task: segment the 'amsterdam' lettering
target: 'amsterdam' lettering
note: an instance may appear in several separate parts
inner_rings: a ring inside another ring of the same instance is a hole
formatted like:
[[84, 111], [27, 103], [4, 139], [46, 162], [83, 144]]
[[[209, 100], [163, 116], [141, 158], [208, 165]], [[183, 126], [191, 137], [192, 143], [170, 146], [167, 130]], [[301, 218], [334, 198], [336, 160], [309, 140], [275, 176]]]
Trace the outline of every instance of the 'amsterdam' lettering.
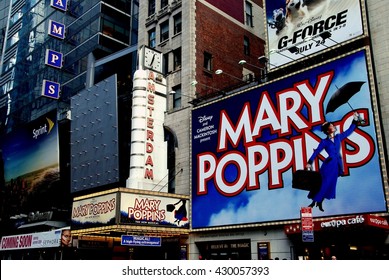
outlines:
[[154, 167], [153, 161], [154, 143], [154, 114], [155, 92], [155, 81], [154, 72], [150, 71], [148, 76], [147, 95], [147, 107], [146, 128], [146, 145], [145, 149], [146, 155], [145, 167], [144, 178], [150, 180], [154, 179], [153, 167]]

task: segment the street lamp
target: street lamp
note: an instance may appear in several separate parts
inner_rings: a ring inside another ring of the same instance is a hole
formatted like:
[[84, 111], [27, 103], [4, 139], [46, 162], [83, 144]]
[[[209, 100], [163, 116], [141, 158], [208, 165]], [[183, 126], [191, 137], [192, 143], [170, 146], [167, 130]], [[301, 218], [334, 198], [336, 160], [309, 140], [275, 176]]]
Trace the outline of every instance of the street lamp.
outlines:
[[274, 49], [272, 49], [269, 51], [269, 55], [276, 54], [278, 54], [287, 58], [292, 61], [294, 61], [294, 59], [286, 55], [281, 51], [278, 51]]
[[264, 68], [257, 66], [253, 64], [248, 63], [246, 60], [241, 60], [237, 63], [240, 65], [242, 65], [246, 64], [253, 67], [258, 69], [260, 70], [264, 70]]
[[216, 76], [217, 75], [224, 74], [230, 77], [238, 80], [242, 82], [243, 82], [243, 80], [237, 77], [223, 71], [224, 70], [219, 69], [215, 71]]
[[220, 89], [209, 86], [198, 82], [199, 81], [194, 80], [190, 83], [192, 87], [193, 86], [196, 86], [198, 84], [204, 87], [217, 91], [221, 91]]
[[[260, 70], [260, 71], [259, 75], [260, 73], [261, 82], [262, 82], [266, 81], [264, 79], [266, 76], [266, 66], [265, 67], [265, 68], [257, 66], [258, 65], [251, 64], [249, 63], [245, 60], [241, 60], [237, 63], [240, 65], [244, 65], [246, 64], [250, 66]], [[260, 63], [264, 63], [266, 65], [267, 62], [267, 60], [264, 62], [263, 62], [259, 59], [262, 57], [258, 58]], [[267, 58], [263, 56], [265, 59]]]
[[[197, 105], [198, 101], [196, 98], [196, 97], [191, 96], [183, 94], [180, 91], [179, 96], [182, 97], [182, 96], [191, 99], [187, 102], [195, 106]], [[175, 98], [174, 96], [177, 92], [173, 90], [169, 92], [169, 95], [172, 95], [175, 100], [176, 96]]]
[[[193, 99], [195, 98], [192, 96], [187, 95], [180, 93], [180, 96], [183, 96]], [[177, 92], [173, 90], [169, 92], [169, 95], [175, 95]]]

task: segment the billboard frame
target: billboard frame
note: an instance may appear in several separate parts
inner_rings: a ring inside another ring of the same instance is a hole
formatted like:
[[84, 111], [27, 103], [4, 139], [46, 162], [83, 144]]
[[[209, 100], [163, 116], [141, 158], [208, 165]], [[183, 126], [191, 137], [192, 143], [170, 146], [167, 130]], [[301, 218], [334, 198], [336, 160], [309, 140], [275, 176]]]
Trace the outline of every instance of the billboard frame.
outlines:
[[[268, 14], [270, 14], [270, 6], [266, 3], [273, 0], [263, 0], [264, 10], [265, 42], [266, 40], [265, 49], [265, 53], [266, 61], [265, 66], [268, 72], [272, 72], [310, 59], [326, 53], [330, 52], [343, 46], [367, 37], [369, 36], [369, 31], [367, 25], [367, 14], [365, 1], [359, 0], [349, 0], [352, 1], [358, 1], [360, 6], [361, 34], [339, 42], [331, 39], [331, 31], [329, 36], [327, 36], [328, 30], [319, 33], [314, 31], [311, 31], [315, 34], [304, 37], [306, 32], [303, 31], [297, 35], [303, 37], [300, 41], [293, 36], [284, 42], [285, 44], [289, 44], [290, 42], [297, 41], [289, 47], [278, 50], [269, 46], [271, 45], [269, 36], [271, 28], [269, 27]], [[323, 34], [324, 38], [319, 38], [319, 42], [315, 40], [317, 47], [322, 48], [312, 53], [306, 54], [305, 53], [309, 47], [310, 42], [313, 42], [315, 38], [319, 37]], [[286, 62], [279, 65], [274, 64], [274, 58], [272, 61], [271, 56], [279, 53]], [[325, 43], [326, 39], [332, 40], [334, 44], [327, 47]], [[315, 23], [315, 19], [313, 16], [312, 19], [307, 20], [308, 23]], [[301, 51], [296, 52], [296, 46], [300, 45]], [[282, 52], [290, 50], [290, 55], [287, 55]], [[301, 29], [295, 28], [295, 32], [303, 30]], [[294, 60], [292, 57], [293, 55], [298, 55]], [[297, 26], [305, 24], [300, 22]]]
[[[190, 157], [193, 158], [193, 125], [192, 121], [193, 116], [193, 112], [200, 109], [250, 91], [264, 87], [270, 84], [275, 83], [298, 74], [306, 72], [310, 70], [354, 54], [361, 51], [365, 51], [367, 77], [369, 85], [371, 102], [371, 109], [373, 116], [372, 122], [375, 124], [375, 136], [373, 136], [376, 143], [376, 148], [378, 151], [378, 160], [381, 172], [380, 177], [382, 181], [383, 191], [385, 197], [386, 211], [374, 212], [367, 212], [370, 213], [374, 213], [378, 215], [384, 215], [388, 212], [389, 198], [389, 188], [387, 170], [386, 151], [384, 148], [385, 144], [382, 138], [383, 133], [381, 120], [376, 82], [374, 75], [374, 70], [372, 66], [372, 54], [369, 46], [365, 46], [322, 62], [318, 64], [305, 68], [295, 73], [288, 74], [278, 78], [259, 85], [254, 87], [248, 88], [224, 97], [196, 107], [192, 108], [190, 127], [191, 134], [190, 143]], [[289, 219], [259, 222], [254, 222], [238, 224], [229, 224], [218, 226], [193, 227], [193, 213], [191, 213], [191, 231], [215, 230], [237, 228], [243, 228], [273, 225], [284, 225], [293, 222], [298, 222], [299, 218], [293, 219]], [[191, 162], [190, 175], [191, 192], [190, 197], [193, 206], [193, 192], [194, 185], [193, 176], [197, 175], [193, 173], [193, 166], [194, 162]], [[345, 216], [353, 214], [361, 214], [359, 213], [345, 213], [333, 216]], [[324, 218], [315, 218], [320, 219]]]

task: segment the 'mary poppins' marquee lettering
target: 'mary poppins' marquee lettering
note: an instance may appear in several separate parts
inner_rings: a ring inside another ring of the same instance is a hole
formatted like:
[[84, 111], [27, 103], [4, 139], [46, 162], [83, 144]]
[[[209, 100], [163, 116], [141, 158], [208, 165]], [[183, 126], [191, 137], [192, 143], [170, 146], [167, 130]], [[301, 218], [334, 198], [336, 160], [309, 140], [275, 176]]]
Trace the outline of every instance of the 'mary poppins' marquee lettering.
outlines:
[[94, 203], [88, 203], [80, 205], [73, 207], [72, 218], [84, 217], [88, 216], [92, 216], [104, 214], [114, 211], [116, 208], [116, 200], [114, 197], [113, 199], [105, 201]]
[[136, 198], [133, 207], [128, 207], [128, 217], [137, 221], [144, 220], [156, 222], [157, 221], [162, 221], [167, 218], [166, 217], [166, 212], [164, 209], [160, 209], [161, 201], [162, 200], [152, 199], [140, 199]]
[[[307, 80], [297, 83], [294, 88], [284, 90], [276, 94], [278, 106], [278, 112], [271, 100], [269, 92], [263, 92], [258, 103], [258, 108], [254, 119], [252, 118], [249, 103], [245, 104], [235, 128], [224, 109], [221, 113], [219, 140], [218, 152], [227, 149], [227, 139], [235, 148], [242, 137], [245, 144], [251, 143], [257, 138], [261, 136], [261, 131], [265, 128], [270, 128], [272, 133], [276, 133], [280, 136], [291, 134], [291, 126], [293, 126], [299, 131], [305, 130], [313, 124], [320, 123], [324, 118], [321, 106], [332, 80], [333, 73], [329, 72], [319, 77], [316, 87], [312, 88]], [[307, 106], [309, 118], [307, 119], [301, 112], [302, 106]]]

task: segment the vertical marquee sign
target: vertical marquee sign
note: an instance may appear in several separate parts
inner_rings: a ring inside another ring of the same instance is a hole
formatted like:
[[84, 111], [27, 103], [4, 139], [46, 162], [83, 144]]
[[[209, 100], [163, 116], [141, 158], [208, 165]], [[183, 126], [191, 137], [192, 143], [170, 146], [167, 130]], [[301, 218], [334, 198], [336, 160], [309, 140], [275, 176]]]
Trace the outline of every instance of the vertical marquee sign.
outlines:
[[[42, 96], [51, 98], [55, 99], [59, 99], [60, 93], [60, 84], [56, 82], [47, 80], [43, 80], [42, 91]], [[54, 50], [46, 49], [45, 64], [58, 69], [62, 68], [63, 58], [63, 54]], [[49, 20], [48, 34], [53, 37], [62, 40], [65, 38], [65, 25], [61, 23], [51, 20]], [[50, 5], [54, 8], [61, 11], [66, 12], [67, 8], [67, 0], [51, 0]]]
[[[165, 141], [164, 124], [164, 120], [166, 109], [166, 80], [162, 74], [149, 70], [138, 69], [134, 74], [134, 82], [132, 98], [133, 99], [132, 108], [131, 141], [130, 172], [126, 185], [129, 188], [151, 190], [167, 192], [168, 176], [167, 162], [166, 158], [167, 150], [167, 142]], [[147, 52], [152, 55], [148, 58], [153, 62], [155, 59], [156, 53]], [[141, 50], [139, 62], [144, 63], [143, 55], [145, 52]], [[156, 68], [161, 67], [157, 63]]]
[[66, 0], [51, 0], [51, 3], [50, 4], [52, 7], [62, 11], [65, 12], [67, 11], [67, 7], [68, 1]]
[[49, 49], [46, 50], [45, 64], [51, 66], [55, 68], [62, 68], [63, 56], [63, 54], [59, 52], [54, 51]]
[[52, 81], [46, 80], [44, 78], [42, 88], [42, 96], [48, 97], [54, 99], [58, 99], [60, 94], [60, 84]]
[[49, 20], [49, 26], [48, 33], [49, 35], [62, 40], [65, 39], [65, 25], [61, 23], [51, 20]]
[[153, 169], [154, 165], [154, 160], [153, 159], [155, 155], [154, 152], [154, 113], [153, 115], [154, 110], [155, 100], [155, 73], [152, 71], [149, 72], [147, 87], [147, 103], [146, 110], [147, 108], [146, 123], [146, 144], [145, 149], [146, 159], [144, 168], [145, 172], [144, 175], [144, 179], [152, 181], [154, 180], [154, 173]]
[[312, 208], [310, 207], [301, 207], [300, 213], [301, 217], [302, 240], [304, 242], [314, 242], [314, 228], [312, 212]]

